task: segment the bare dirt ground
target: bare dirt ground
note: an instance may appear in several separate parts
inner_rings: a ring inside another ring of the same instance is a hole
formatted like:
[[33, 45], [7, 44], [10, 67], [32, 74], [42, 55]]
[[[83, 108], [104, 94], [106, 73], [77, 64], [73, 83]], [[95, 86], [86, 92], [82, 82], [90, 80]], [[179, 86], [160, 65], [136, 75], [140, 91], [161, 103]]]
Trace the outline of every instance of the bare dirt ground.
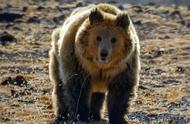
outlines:
[[[75, 2], [71, 3], [62, 3], [53, 1], [31, 0], [26, 1], [20, 0], [1, 0], [0, 5], [0, 90], [0, 124], [43, 124], [50, 123], [54, 116], [51, 104], [51, 95], [52, 87], [48, 75], [48, 52], [50, 48], [50, 38], [52, 30], [61, 25], [68, 14], [77, 7], [86, 5], [90, 3], [79, 3]], [[129, 121], [129, 123], [136, 124], [140, 123], [145, 124], [151, 123], [152, 124], [162, 123], [167, 124], [190, 124], [190, 8], [184, 7], [161, 6], [152, 4], [144, 5], [140, 5], [121, 4], [114, 3], [122, 9], [128, 10], [132, 18], [139, 35], [141, 47], [141, 61], [142, 67], [140, 83], [138, 92], [138, 96], [131, 106], [130, 113], [125, 116]]]

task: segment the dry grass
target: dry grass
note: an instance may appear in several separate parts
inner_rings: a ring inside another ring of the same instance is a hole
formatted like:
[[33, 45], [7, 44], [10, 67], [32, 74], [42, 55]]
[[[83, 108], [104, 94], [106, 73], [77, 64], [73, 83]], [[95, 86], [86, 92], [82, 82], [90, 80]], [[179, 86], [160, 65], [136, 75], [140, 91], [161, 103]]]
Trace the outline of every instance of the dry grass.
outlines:
[[[190, 12], [184, 7], [180, 7], [179, 10], [187, 24], [186, 25], [181, 24], [179, 17], [171, 17], [171, 13], [175, 10], [173, 7], [160, 6], [156, 8], [155, 6], [144, 6], [138, 5], [142, 8], [143, 12], [137, 13], [133, 5], [127, 5], [126, 8], [134, 20], [140, 20], [141, 24], [135, 23], [141, 43], [141, 61], [142, 67], [140, 83], [138, 92], [138, 96], [131, 106], [130, 112], [128, 115], [129, 123], [133, 124], [153, 122], [158, 123], [169, 123], [171, 119], [176, 123], [190, 123], [190, 107], [190, 76], [190, 30], [187, 26], [190, 22]], [[20, 18], [20, 22], [5, 23], [0, 21], [1, 30], [7, 31], [17, 39], [17, 44], [15, 45], [0, 46], [0, 82], [4, 80], [7, 77], [14, 77], [21, 74], [27, 81], [29, 85], [22, 87], [11, 85], [0, 85], [0, 123], [5, 124], [13, 124], [17, 123], [22, 124], [31, 124], [35, 123], [43, 124], [50, 123], [54, 116], [51, 104], [52, 104], [51, 99], [52, 86], [49, 80], [48, 73], [48, 52], [50, 48], [50, 36], [52, 31], [64, 21], [62, 17], [58, 22], [53, 22], [53, 20], [63, 14], [66, 16], [77, 3], [67, 4], [66, 6], [52, 1], [47, 1], [42, 3], [38, 2], [16, 0], [12, 1], [2, 0], [0, 4], [0, 8], [7, 10], [17, 11], [24, 14], [24, 18]], [[171, 118], [175, 115], [187, 119], [186, 122], [176, 118]], [[28, 18], [33, 18], [36, 16], [37, 20], [36, 22], [28, 22]], [[168, 115], [169, 120], [164, 120], [164, 117], [159, 117], [163, 114]], [[22, 11], [25, 6], [27, 6], [26, 11]], [[7, 8], [8, 4], [12, 6]], [[167, 12], [168, 10], [169, 14], [163, 14]]]

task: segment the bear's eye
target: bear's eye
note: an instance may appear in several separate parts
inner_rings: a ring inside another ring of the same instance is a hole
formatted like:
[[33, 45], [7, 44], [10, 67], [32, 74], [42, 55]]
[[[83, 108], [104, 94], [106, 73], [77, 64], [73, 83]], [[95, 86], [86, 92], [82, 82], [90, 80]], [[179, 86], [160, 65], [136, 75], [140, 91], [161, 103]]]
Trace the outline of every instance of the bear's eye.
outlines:
[[96, 37], [97, 42], [101, 42], [102, 40], [103, 39], [99, 36]]
[[114, 37], [111, 39], [111, 43], [115, 43], [116, 42], [116, 38]]

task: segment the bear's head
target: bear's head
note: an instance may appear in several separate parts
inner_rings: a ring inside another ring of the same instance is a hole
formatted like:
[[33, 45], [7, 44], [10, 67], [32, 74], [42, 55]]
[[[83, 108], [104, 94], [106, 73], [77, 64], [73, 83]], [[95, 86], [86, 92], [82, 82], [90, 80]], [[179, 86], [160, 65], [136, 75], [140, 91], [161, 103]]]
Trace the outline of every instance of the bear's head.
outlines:
[[102, 11], [97, 9], [93, 9], [86, 20], [81, 26], [77, 33], [76, 38], [76, 42], [75, 46], [77, 53], [80, 57], [80, 59], [84, 59], [81, 61], [85, 61], [88, 63], [96, 65], [97, 68], [107, 69], [122, 63], [125, 62], [132, 49], [132, 43], [130, 39], [129, 32], [130, 20], [128, 14], [124, 12], [122, 12], [117, 15], [110, 14]]

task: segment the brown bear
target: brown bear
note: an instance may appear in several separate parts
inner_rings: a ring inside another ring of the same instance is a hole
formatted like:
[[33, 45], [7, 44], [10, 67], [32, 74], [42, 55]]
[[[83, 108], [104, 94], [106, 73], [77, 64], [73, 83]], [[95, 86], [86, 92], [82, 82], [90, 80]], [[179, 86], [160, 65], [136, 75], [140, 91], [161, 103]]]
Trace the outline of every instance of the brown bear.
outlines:
[[109, 4], [100, 4], [96, 5], [92, 5], [74, 10], [66, 20], [61, 28], [55, 30], [52, 35], [52, 47], [50, 51], [50, 61], [49, 68], [50, 78], [54, 85], [53, 94], [53, 102], [55, 110], [56, 119], [55, 124], [62, 120], [66, 121], [71, 120], [78, 120], [88, 122], [89, 120], [93, 120], [97, 121], [101, 120], [100, 111], [102, 107], [105, 97], [107, 106], [109, 123], [112, 124], [122, 124], [126, 123], [124, 116], [128, 109], [130, 100], [135, 94], [139, 80], [140, 62], [139, 58], [140, 50], [139, 41], [135, 29], [129, 16], [126, 12], [120, 10], [114, 6]]

